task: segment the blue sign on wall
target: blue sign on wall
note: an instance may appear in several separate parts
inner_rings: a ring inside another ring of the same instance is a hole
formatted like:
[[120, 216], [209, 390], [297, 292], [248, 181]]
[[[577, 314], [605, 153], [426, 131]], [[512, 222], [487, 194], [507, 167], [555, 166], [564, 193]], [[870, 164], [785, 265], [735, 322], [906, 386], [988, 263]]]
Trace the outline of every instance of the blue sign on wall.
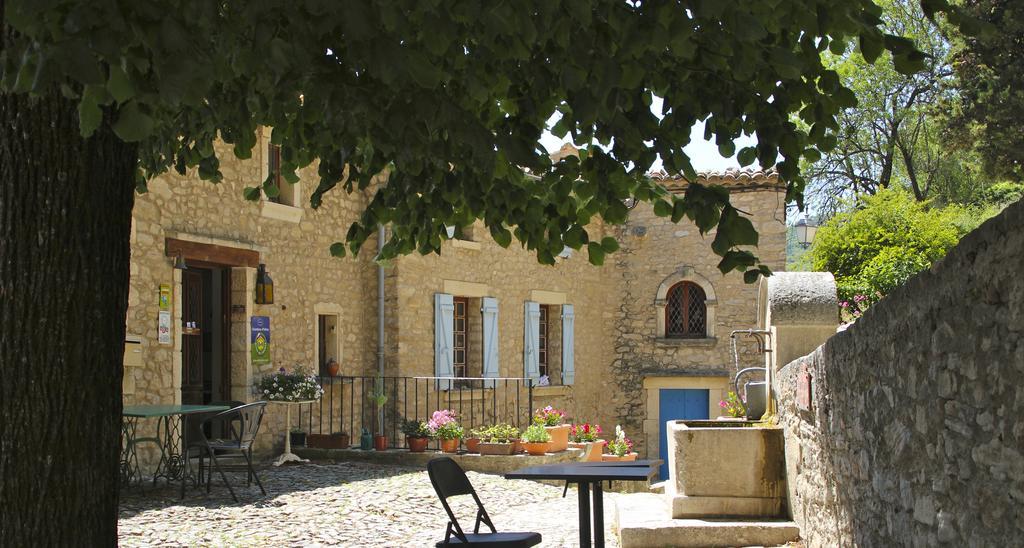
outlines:
[[263, 316], [253, 316], [251, 319], [251, 360], [253, 365], [261, 365], [270, 363], [270, 342], [271, 340], [270, 321], [269, 317]]

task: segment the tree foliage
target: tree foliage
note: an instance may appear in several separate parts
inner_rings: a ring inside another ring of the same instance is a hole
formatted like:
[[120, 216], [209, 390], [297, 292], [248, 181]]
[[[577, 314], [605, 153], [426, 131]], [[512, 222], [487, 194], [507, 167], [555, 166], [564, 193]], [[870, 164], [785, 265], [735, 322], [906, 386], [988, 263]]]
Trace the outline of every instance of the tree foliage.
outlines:
[[814, 271], [831, 271], [837, 279], [841, 300], [848, 301], [856, 295], [863, 295], [874, 300], [886, 294], [945, 255], [963, 235], [972, 230], [991, 212], [955, 205], [936, 209], [916, 200], [908, 191], [893, 188], [866, 197], [858, 208], [836, 215], [819, 229], [808, 255]]
[[[755, 135], [758, 145], [738, 151], [739, 162], [776, 168], [788, 185], [788, 199], [800, 202], [804, 191], [798, 162], [835, 146], [836, 115], [855, 104], [854, 93], [835, 69], [821, 62], [823, 52], [843, 53], [855, 42], [868, 63], [885, 54], [898, 72], [913, 73], [925, 66], [925, 57], [910, 41], [883, 29], [880, 8], [868, 0], [805, 0], [729, 3], [709, 0], [657, 3], [602, 0], [480, 3], [451, 0], [382, 1], [274, 0], [208, 2], [204, 0], [133, 1], [7, 0], [4, 19], [19, 35], [0, 52], [3, 91], [41, 93], [54, 86], [78, 102], [82, 135], [90, 135], [103, 121], [104, 110], [114, 112], [113, 130], [124, 140], [139, 143], [139, 185], [162, 171], [197, 169], [201, 178], [221, 180], [214, 139], [231, 143], [238, 158], [250, 157], [258, 126], [274, 127], [272, 140], [282, 147], [283, 172], [292, 184], [295, 170], [319, 160], [319, 183], [312, 196], [313, 207], [338, 184], [347, 192], [369, 187], [372, 177], [387, 170], [390, 176], [333, 253], [356, 252], [380, 224], [392, 228], [381, 259], [411, 252], [438, 252], [447, 225], [464, 226], [481, 218], [496, 241], [507, 246], [514, 237], [547, 264], [565, 247], [588, 247], [591, 262], [599, 263], [614, 246], [591, 240], [586, 228], [598, 216], [611, 224], [625, 221], [627, 196], [654, 203], [659, 215], [692, 219], [702, 232], [718, 229], [712, 247], [721, 257], [720, 270], [766, 271], [744, 246], [758, 242], [750, 221], [730, 205], [727, 191], [694, 184], [682, 197], [673, 196], [643, 175], [659, 155], [666, 169], [693, 178], [695, 173], [684, 151], [692, 125], [701, 119], [724, 155], [732, 155], [740, 135]], [[561, 118], [550, 130], [583, 146], [582, 154], [553, 164], [537, 141], [555, 113]], [[270, 179], [245, 191], [249, 199], [276, 192]], [[925, 8], [958, 15], [942, 0], [925, 0]], [[660, 117], [649, 108], [655, 96], [665, 99]]]
[[892, 186], [907, 187], [919, 201], [938, 196], [960, 201], [963, 195], [983, 183], [966, 154], [950, 151], [941, 138], [941, 128], [932, 109], [936, 102], [952, 93], [947, 86], [953, 74], [948, 62], [948, 42], [941, 33], [939, 23], [926, 17], [921, 5], [913, 0], [887, 0], [882, 3], [884, 27], [892, 33], [912, 38], [926, 56], [923, 70], [909, 75], [899, 72], [894, 64], [884, 63], [873, 66], [866, 60], [863, 49], [850, 50], [826, 60], [858, 98], [858, 104], [840, 113], [836, 147], [808, 166], [809, 191], [819, 213], [830, 216], [846, 198], [859, 194], [870, 195]]
[[953, 57], [957, 81], [955, 88], [958, 94], [952, 103], [953, 113], [949, 120], [949, 135], [967, 148], [975, 150], [981, 156], [985, 170], [990, 176], [1024, 181], [1024, 125], [1021, 121], [1021, 114], [1024, 110], [1024, 5], [1015, 0], [967, 0], [963, 3], [967, 11], [986, 25], [988, 32], [962, 37], [954, 46]]

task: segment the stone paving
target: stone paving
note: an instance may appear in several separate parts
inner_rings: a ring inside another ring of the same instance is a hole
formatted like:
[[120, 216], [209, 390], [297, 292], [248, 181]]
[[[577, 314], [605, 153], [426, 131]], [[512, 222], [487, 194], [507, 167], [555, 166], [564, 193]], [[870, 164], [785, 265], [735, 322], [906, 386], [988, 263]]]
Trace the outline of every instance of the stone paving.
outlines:
[[[308, 464], [262, 469], [260, 475], [268, 494], [264, 497], [254, 485], [247, 489], [244, 474], [227, 474], [241, 501], [235, 504], [216, 473], [209, 497], [203, 488], [191, 488], [183, 501], [174, 486], [130, 490], [122, 494], [119, 523], [120, 546], [432, 546], [443, 537], [447, 519], [424, 470], [406, 467], [353, 462], [331, 464]], [[545, 537], [542, 546], [578, 546], [577, 499], [572, 488], [564, 499], [561, 487], [520, 480], [505, 480], [498, 475], [467, 473], [499, 531], [538, 531]], [[450, 499], [463, 527], [471, 527], [476, 508], [467, 496]], [[618, 547], [610, 529], [612, 504], [618, 493], [605, 492], [606, 546]]]

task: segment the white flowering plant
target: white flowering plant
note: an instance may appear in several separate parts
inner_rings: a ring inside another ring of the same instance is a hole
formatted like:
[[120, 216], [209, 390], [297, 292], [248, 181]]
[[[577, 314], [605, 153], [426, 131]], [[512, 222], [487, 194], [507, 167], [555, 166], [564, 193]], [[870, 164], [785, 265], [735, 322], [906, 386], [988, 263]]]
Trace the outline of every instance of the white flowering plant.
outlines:
[[264, 399], [271, 401], [306, 401], [319, 399], [324, 392], [318, 381], [316, 376], [310, 374], [301, 366], [296, 366], [290, 374], [282, 366], [276, 373], [262, 377], [257, 385], [258, 394]]

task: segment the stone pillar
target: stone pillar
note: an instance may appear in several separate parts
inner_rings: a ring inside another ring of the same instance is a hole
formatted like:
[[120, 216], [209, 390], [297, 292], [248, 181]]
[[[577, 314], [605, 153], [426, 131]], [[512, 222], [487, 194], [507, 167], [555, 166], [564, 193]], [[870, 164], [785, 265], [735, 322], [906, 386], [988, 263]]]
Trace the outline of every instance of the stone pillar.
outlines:
[[249, 345], [250, 327], [255, 290], [256, 269], [249, 267], [237, 267], [231, 269], [231, 394], [232, 400], [248, 402], [252, 400], [253, 372]]
[[[836, 284], [833, 275], [828, 272], [780, 272], [761, 280], [758, 301], [760, 326], [770, 332], [769, 351], [766, 356], [766, 366], [768, 370], [768, 394], [774, 394], [773, 384], [775, 373], [788, 363], [813, 351], [835, 333], [839, 324], [839, 311]], [[769, 398], [767, 416], [774, 416], [776, 408], [774, 398]]]

